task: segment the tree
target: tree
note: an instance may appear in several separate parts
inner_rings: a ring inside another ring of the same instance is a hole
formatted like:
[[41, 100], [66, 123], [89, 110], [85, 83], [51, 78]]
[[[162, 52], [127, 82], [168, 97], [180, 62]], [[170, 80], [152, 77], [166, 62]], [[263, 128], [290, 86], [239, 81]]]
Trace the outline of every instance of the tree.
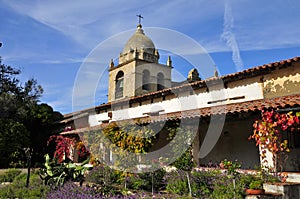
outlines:
[[12, 162], [18, 164], [22, 164], [22, 160], [24, 160], [25, 159], [23, 149], [24, 148], [28, 146], [30, 142], [29, 137], [29, 133], [24, 125], [11, 119], [0, 119], [0, 129], [1, 127], [0, 134], [0, 161], [1, 167], [5, 167], [12, 163]]
[[47, 143], [48, 138], [53, 130], [59, 127], [58, 123], [54, 122], [63, 117], [59, 112], [54, 112], [52, 108], [46, 104], [38, 104], [40, 98], [43, 92], [42, 88], [35, 79], [30, 79], [23, 84], [21, 82], [18, 77], [21, 73], [21, 71], [10, 66], [3, 65], [0, 58], [0, 150], [0, 167], [7, 167], [13, 163], [13, 166], [24, 166], [24, 162], [22, 165], [22, 160], [25, 160], [24, 148], [28, 148], [33, 149], [34, 153], [40, 155], [34, 155], [34, 157], [40, 157]]
[[30, 147], [33, 151], [32, 158], [33, 163], [40, 162], [44, 162], [44, 154], [48, 153], [47, 142], [50, 136], [57, 132], [61, 132], [61, 125], [57, 121], [62, 120], [62, 115], [58, 112], [53, 111], [52, 107], [44, 103], [32, 105], [30, 109], [28, 110], [25, 118], [24, 119], [24, 124], [30, 133]]
[[0, 114], [0, 118], [4, 119], [7, 118], [12, 118], [17, 121], [22, 121], [26, 114], [27, 110], [31, 108], [31, 106], [37, 104], [37, 103], [43, 92], [43, 90], [41, 86], [36, 83], [38, 82], [34, 79], [31, 79], [25, 82], [23, 87], [21, 83], [17, 77], [21, 72], [20, 70], [12, 68], [13, 67], [2, 64], [0, 59]]

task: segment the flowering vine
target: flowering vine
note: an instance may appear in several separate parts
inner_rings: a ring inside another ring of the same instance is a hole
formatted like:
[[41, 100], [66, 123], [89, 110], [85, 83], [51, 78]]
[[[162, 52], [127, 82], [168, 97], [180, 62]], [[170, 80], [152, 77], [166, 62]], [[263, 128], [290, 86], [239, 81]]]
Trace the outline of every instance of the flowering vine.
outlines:
[[83, 157], [91, 155], [90, 154], [89, 152], [82, 141], [79, 141], [78, 143], [77, 141], [76, 148], [78, 152], [79, 157]]
[[289, 132], [295, 132], [299, 127], [299, 113], [294, 114], [293, 112], [283, 113], [278, 112], [273, 109], [267, 110], [263, 109], [261, 112], [261, 120], [255, 121], [253, 125], [254, 129], [253, 134], [248, 138], [256, 140], [256, 146], [260, 146], [261, 152], [261, 158], [267, 163], [266, 156], [267, 151], [270, 151], [273, 155], [273, 159], [275, 163], [280, 154], [284, 152], [289, 152], [290, 150], [288, 146], [288, 141], [283, 138], [284, 133]]
[[63, 135], [54, 135], [50, 137], [48, 141], [48, 146], [53, 140], [56, 144], [56, 149], [54, 153], [54, 157], [57, 158], [59, 163], [62, 163], [66, 158], [71, 159], [71, 146], [74, 146], [75, 144], [75, 140], [71, 138], [62, 136]]
[[50, 137], [48, 141], [48, 146], [49, 144], [49, 143], [54, 141], [56, 144], [56, 149], [54, 153], [54, 157], [57, 158], [59, 163], [61, 163], [67, 159], [71, 159], [70, 160], [74, 157], [70, 157], [72, 156], [71, 150], [77, 149], [78, 156], [81, 158], [82, 158], [86, 157], [90, 155], [89, 151], [87, 150], [82, 141], [78, 141], [76, 138], [72, 137], [68, 137], [60, 135], [54, 135]]

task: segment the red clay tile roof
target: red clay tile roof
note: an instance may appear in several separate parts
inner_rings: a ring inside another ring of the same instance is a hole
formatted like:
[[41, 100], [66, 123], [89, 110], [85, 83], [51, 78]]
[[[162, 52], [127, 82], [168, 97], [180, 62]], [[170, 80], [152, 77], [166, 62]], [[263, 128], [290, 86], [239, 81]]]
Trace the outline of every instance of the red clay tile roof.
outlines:
[[185, 111], [165, 114], [157, 116], [153, 116], [143, 119], [146, 122], [153, 122], [185, 118], [204, 117], [212, 115], [221, 114], [236, 113], [256, 111], [260, 110], [264, 108], [284, 108], [289, 107], [300, 106], [300, 93], [295, 95], [285, 96], [281, 97], [248, 101], [240, 103], [236, 103], [224, 105], [203, 108]]
[[[145, 123], [184, 118], [202, 117], [206, 117], [212, 114], [237, 113], [256, 111], [262, 109], [263, 107], [267, 108], [271, 107], [276, 108], [283, 108], [289, 106], [300, 106], [300, 94], [296, 94], [298, 95], [280, 97], [269, 99], [264, 99], [252, 101], [231, 104], [220, 106], [209, 107], [193, 110], [164, 114], [157, 116], [151, 116], [135, 119], [136, 122]], [[141, 96], [133, 97], [129, 99], [130, 102], [141, 101], [158, 96], [172, 94], [174, 90], [179, 90], [196, 86], [197, 87], [206, 87], [207, 82], [212, 82], [216, 80], [221, 79], [225, 82], [235, 81], [240, 79], [252, 77], [267, 74], [277, 69], [283, 68], [291, 66], [295, 62], [300, 62], [300, 57], [297, 57], [285, 60], [251, 68], [240, 72], [223, 76], [195, 82], [188, 84], [166, 89], [146, 94]], [[128, 99], [124, 99], [119, 101], [113, 102], [109, 102], [105, 104], [100, 105], [96, 107], [83, 110], [76, 112], [75, 115], [80, 115], [85, 112], [90, 112], [95, 110], [108, 109], [110, 108], [112, 104], [124, 103], [128, 102]], [[75, 133], [79, 131], [83, 131], [89, 129], [102, 128], [99, 126], [94, 127], [89, 127], [68, 132], [66, 133]], [[72, 117], [73, 113], [68, 114], [64, 116], [67, 118]]]
[[[191, 110], [163, 114], [156, 116], [150, 116], [129, 120], [124, 120], [125, 122], [144, 123], [150, 123], [169, 120], [175, 120], [184, 118], [207, 117], [211, 115], [221, 114], [236, 113], [243, 113], [249, 112], [258, 111], [264, 108], [283, 108], [299, 106], [300, 108], [300, 94], [295, 94], [297, 95], [292, 95], [280, 97], [250, 101], [239, 103], [235, 103], [224, 105], [209, 107]], [[72, 134], [89, 130], [98, 129], [104, 127], [100, 125], [93, 127], [89, 127], [71, 131], [60, 133], [63, 134]]]

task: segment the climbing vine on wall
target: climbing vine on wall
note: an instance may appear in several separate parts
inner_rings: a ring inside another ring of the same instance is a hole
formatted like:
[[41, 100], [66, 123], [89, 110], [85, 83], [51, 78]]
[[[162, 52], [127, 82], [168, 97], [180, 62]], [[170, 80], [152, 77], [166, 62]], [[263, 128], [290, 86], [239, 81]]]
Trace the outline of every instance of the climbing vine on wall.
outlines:
[[[110, 123], [106, 126], [100, 129], [90, 129], [80, 134], [80, 138], [90, 151], [92, 155], [108, 163], [107, 160], [112, 161], [112, 166], [117, 166], [119, 169], [126, 162], [127, 169], [131, 166], [134, 167], [138, 164], [143, 156], [142, 154], [146, 154], [152, 150], [152, 146], [158, 141], [159, 142], [158, 146], [170, 144], [171, 150], [165, 152], [162, 156], [175, 157], [180, 157], [185, 151], [191, 143], [192, 139], [191, 135], [188, 130], [180, 126], [180, 121], [167, 121], [165, 122], [150, 124], [131, 124], [119, 122], [115, 123]], [[148, 162], [145, 164], [154, 164], [155, 160], [159, 164], [167, 160], [162, 159], [152, 160], [152, 162]], [[172, 142], [175, 138], [176, 136], [176, 141]], [[186, 146], [185, 148], [181, 146]]]
[[147, 152], [153, 144], [153, 142], [156, 138], [156, 135], [154, 131], [146, 125], [136, 125], [125, 123], [117, 122], [119, 123], [111, 123], [101, 129], [87, 131], [79, 134], [84, 143], [88, 148], [94, 157], [100, 158], [100, 161], [105, 159], [107, 164], [107, 159], [112, 158], [110, 153], [112, 153], [114, 157], [113, 162], [113, 166], [117, 166], [119, 169], [126, 162], [127, 167], [131, 165], [134, 167], [138, 161], [137, 156], [132, 154], [142, 154]]
[[82, 141], [75, 137], [70, 137], [59, 135], [54, 135], [50, 137], [48, 141], [48, 145], [53, 142], [55, 143], [55, 147], [54, 158], [58, 158], [57, 159], [59, 163], [66, 162], [67, 162], [73, 159], [73, 154], [75, 148], [77, 153], [79, 157], [79, 161], [82, 160], [82, 161], [88, 158], [90, 154], [89, 152], [86, 148]]
[[[273, 159], [276, 165], [277, 160], [280, 159], [280, 155], [285, 152], [289, 152], [291, 150], [288, 146], [288, 141], [285, 137], [287, 132], [296, 133], [299, 131], [299, 120], [300, 112], [296, 113], [291, 112], [285, 113], [280, 113], [272, 108], [268, 110], [264, 109], [261, 112], [261, 120], [255, 121], [253, 125], [254, 129], [253, 134], [248, 138], [256, 140], [256, 146], [260, 146], [261, 154], [262, 159], [267, 162], [266, 152], [269, 151], [273, 154]], [[274, 166], [277, 167], [277, 165]]]
[[155, 138], [155, 132], [151, 129], [144, 125], [132, 125], [124, 124], [120, 125], [120, 124], [113, 123], [103, 129], [103, 134], [110, 140], [112, 144], [124, 150], [135, 153], [142, 153], [147, 152], [147, 151], [152, 144], [152, 143]]

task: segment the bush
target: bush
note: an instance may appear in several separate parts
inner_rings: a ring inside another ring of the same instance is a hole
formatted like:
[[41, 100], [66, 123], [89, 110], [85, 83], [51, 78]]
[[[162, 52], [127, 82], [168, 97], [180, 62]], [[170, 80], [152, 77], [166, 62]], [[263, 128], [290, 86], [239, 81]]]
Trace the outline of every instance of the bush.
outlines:
[[[128, 187], [133, 189], [136, 190], [144, 190], [152, 192], [152, 187], [154, 191], [157, 191], [165, 187], [164, 186], [163, 178], [165, 174], [165, 171], [162, 169], [159, 170], [154, 171], [156, 172], [149, 173], [151, 172], [145, 173], [141, 173], [133, 174], [129, 179], [128, 183]], [[153, 181], [153, 185], [152, 183]]]
[[176, 161], [172, 163], [172, 166], [174, 166], [178, 169], [186, 171], [191, 171], [192, 169], [195, 165], [194, 161], [193, 163], [193, 158], [191, 150], [193, 149], [190, 146]]
[[[212, 193], [211, 198], [219, 199], [230, 198], [235, 198], [237, 199], [242, 198], [240, 199], [244, 198], [244, 188], [239, 181], [239, 180], [234, 178], [233, 176], [225, 174], [221, 174], [215, 177], [217, 178], [214, 181], [214, 186], [213, 184], [214, 189]], [[235, 180], [235, 184], [234, 186], [234, 182]]]
[[17, 169], [8, 169], [8, 170], [3, 173], [5, 174], [0, 175], [0, 183], [3, 182], [13, 182], [14, 178], [20, 174], [21, 172], [21, 170]]
[[111, 193], [116, 193], [117, 191], [116, 183], [117, 184], [121, 183], [120, 182], [120, 179], [121, 177], [119, 173], [112, 169], [107, 166], [101, 165], [95, 167], [86, 175], [85, 180], [87, 182], [88, 182], [90, 187], [94, 187], [94, 189], [96, 189], [100, 192], [101, 192], [105, 195], [107, 195]]
[[187, 196], [189, 193], [189, 189], [188, 185], [187, 174], [191, 175], [190, 176], [190, 180], [192, 196], [198, 198], [210, 198], [215, 199], [234, 198], [238, 199], [239, 198], [243, 198], [244, 190], [244, 186], [240, 180], [238, 175], [234, 176], [226, 173], [222, 173], [218, 170], [206, 171], [194, 171], [190, 173], [186, 171], [178, 170], [166, 174], [165, 178], [167, 183], [166, 190], [170, 193], [174, 194], [178, 194], [182, 196]]
[[102, 184], [106, 184], [108, 185], [113, 183], [117, 181], [119, 177], [118, 173], [112, 169], [107, 166], [103, 165], [98, 165], [100, 166], [96, 166], [90, 171], [89, 171], [85, 178], [85, 181], [94, 183], [102, 185]]
[[27, 174], [24, 173], [17, 176], [13, 181], [11, 185], [8, 185], [4, 187], [0, 188], [0, 198], [45, 198], [47, 193], [51, 189], [47, 186], [43, 185], [43, 181], [40, 178], [38, 174], [34, 173], [31, 174], [30, 179], [29, 185], [28, 189], [26, 186], [26, 182]]
[[225, 159], [222, 162], [221, 160], [220, 166], [225, 168], [226, 169], [227, 169], [228, 174], [231, 175], [238, 175], [237, 169], [240, 169], [242, 165], [237, 160], [233, 161], [232, 161]]
[[239, 177], [239, 181], [244, 188], [249, 189], [250, 187], [250, 183], [255, 180], [255, 176], [250, 174], [241, 174]]
[[183, 195], [187, 195], [189, 192], [187, 177], [185, 172], [181, 170], [176, 170], [178, 171], [173, 171], [165, 175], [165, 179], [167, 184], [166, 186], [166, 190], [171, 193], [176, 194]]
[[129, 189], [140, 190], [150, 190], [151, 192], [151, 180], [152, 182], [151, 176], [148, 175], [148, 173], [144, 173], [140, 174], [132, 174], [128, 179], [128, 183], [127, 185]]
[[[138, 190], [143, 190], [151, 192], [152, 190], [157, 191], [165, 187], [163, 180], [165, 173], [163, 169], [158, 170], [152, 173], [127, 173], [120, 171], [116, 171], [108, 167], [109, 166], [100, 165], [95, 167], [86, 175], [85, 180], [88, 183], [92, 186], [105, 193], [117, 192], [123, 189], [125, 184], [126, 179], [126, 188], [135, 190], [140, 191]], [[152, 177], [153, 179], [153, 185], [152, 182]]]
[[192, 195], [198, 198], [202, 198], [207, 197], [211, 195], [214, 189], [214, 184], [217, 176], [218, 176], [222, 173], [219, 171], [214, 171], [202, 171], [201, 172], [193, 171], [191, 174], [191, 181]]

